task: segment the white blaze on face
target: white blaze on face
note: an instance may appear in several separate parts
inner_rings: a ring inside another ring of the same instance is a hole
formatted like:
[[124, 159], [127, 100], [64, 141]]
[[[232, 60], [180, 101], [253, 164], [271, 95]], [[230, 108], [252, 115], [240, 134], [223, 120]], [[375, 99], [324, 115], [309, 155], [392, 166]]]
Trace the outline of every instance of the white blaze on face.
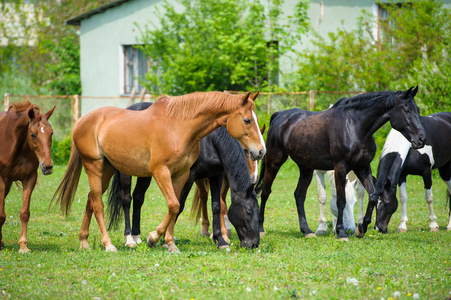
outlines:
[[41, 130], [41, 132], [44, 133], [44, 127], [42, 125]]
[[386, 140], [381, 154], [381, 158], [388, 154], [389, 153], [399, 153], [402, 160], [402, 164], [400, 165], [402, 166], [409, 151], [412, 146], [410, 142], [398, 131], [392, 128], [388, 135]]
[[254, 111], [252, 112], [254, 121], [257, 127], [258, 132], [260, 137], [260, 141], [263, 147], [265, 152], [266, 152], [266, 149], [265, 142], [261, 133], [259, 127], [257, 120], [257, 117]]

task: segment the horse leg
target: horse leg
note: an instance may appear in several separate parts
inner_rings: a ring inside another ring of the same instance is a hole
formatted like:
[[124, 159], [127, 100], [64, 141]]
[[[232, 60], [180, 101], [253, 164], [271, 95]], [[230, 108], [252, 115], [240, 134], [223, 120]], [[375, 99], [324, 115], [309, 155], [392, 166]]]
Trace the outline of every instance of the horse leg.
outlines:
[[429, 211], [429, 217], [430, 223], [429, 227], [431, 232], [437, 232], [439, 231], [439, 227], [437, 223], [437, 218], [434, 212], [433, 208], [433, 204], [432, 183], [432, 176], [431, 171], [428, 167], [425, 171], [425, 174], [422, 175], [425, 188], [425, 199], [428, 205]]
[[403, 233], [407, 232], [407, 223], [408, 219], [407, 214], [407, 193], [406, 176], [401, 176], [399, 180], [398, 179], [399, 191], [399, 199], [401, 206], [401, 218], [400, 223], [397, 229], [397, 232]]
[[363, 219], [362, 223], [359, 222], [357, 228], [356, 226], [355, 235], [360, 238], [363, 238], [367, 230], [369, 224], [371, 223], [372, 215], [374, 208], [377, 205], [378, 197], [375, 192], [375, 188], [372, 175], [371, 167], [372, 166], [368, 165], [362, 169], [354, 170], [354, 171], [358, 178], [365, 188], [369, 195], [369, 199], [367, 209]]
[[365, 189], [360, 180], [359, 179], [355, 179], [357, 180], [355, 187], [355, 188], [357, 191], [357, 195], [359, 206], [359, 211], [357, 223], [363, 223], [364, 211], [364, 205]]
[[218, 243], [218, 249], [222, 249], [229, 248], [229, 246], [225, 239], [224, 240], [223, 234], [221, 231], [221, 222], [220, 218], [221, 210], [221, 198], [220, 200], [221, 187], [223, 180], [223, 173], [209, 178], [210, 180], [210, 188], [212, 199], [213, 226], [213, 241]]
[[314, 173], [315, 180], [317, 184], [318, 197], [319, 205], [320, 216], [319, 217], [319, 225], [317, 231], [316, 229], [316, 234], [319, 235], [323, 235], [327, 233], [327, 221], [325, 215], [325, 205], [327, 201], [327, 195], [325, 187], [325, 182], [324, 177], [325, 171], [315, 170]]
[[[263, 161], [264, 167], [263, 184], [261, 194], [261, 200], [259, 216], [259, 225], [260, 235], [262, 238], [265, 234], [264, 227], [264, 215], [266, 203], [272, 191], [271, 188], [276, 176], [282, 165], [287, 161], [288, 155], [284, 152], [280, 151], [277, 153], [270, 153], [272, 152], [268, 146], [267, 147], [268, 151]], [[270, 157], [273, 160], [269, 160]]]
[[313, 175], [313, 170], [301, 167], [299, 167], [300, 173], [297, 186], [294, 195], [296, 203], [300, 228], [301, 232], [304, 233], [306, 238], [316, 237], [315, 233], [309, 228], [306, 218], [305, 213], [305, 208], [304, 206], [307, 189], [311, 182]]
[[9, 192], [11, 185], [11, 183], [5, 183], [5, 181], [0, 176], [0, 249], [1, 251], [4, 247], [4, 243], [2, 237], [2, 228], [6, 220], [6, 216], [4, 208], [5, 208], [5, 199]]
[[104, 217], [102, 195], [108, 187], [109, 182], [115, 171], [108, 163], [104, 163], [102, 159], [99, 160], [83, 161], [84, 168], [87, 175], [90, 188], [85, 214], [79, 235], [80, 243], [80, 250], [84, 249], [90, 249], [87, 240], [89, 233], [89, 227], [92, 215], [94, 213], [96, 219], [99, 227], [103, 246], [105, 247], [106, 251], [117, 252], [116, 247], [112, 244], [107, 232]]
[[37, 179], [37, 172], [35, 171], [26, 179], [22, 183], [23, 187], [22, 200], [22, 206], [20, 210], [21, 232], [19, 242], [19, 253], [29, 253], [30, 251], [27, 246], [27, 228], [30, 215], [30, 201], [31, 195], [34, 189]]
[[210, 222], [209, 220], [207, 204], [208, 200], [208, 185], [207, 180], [209, 179], [202, 179], [195, 181], [199, 195], [200, 202], [202, 214], [202, 226], [201, 230], [200, 235], [208, 237], [210, 236], [209, 230]]
[[131, 196], [131, 192], [132, 176], [119, 172], [119, 179], [121, 191], [122, 205], [124, 217], [124, 236], [126, 241], [125, 244], [126, 247], [135, 248], [137, 244], [133, 240], [131, 235], [130, 216], [130, 208], [132, 199]]
[[[175, 188], [179, 188], [177, 180], [171, 177], [172, 174], [166, 166], [162, 166], [154, 169], [153, 176], [167, 202], [168, 211], [162, 222], [156, 227], [156, 230], [149, 233], [146, 240], [149, 247], [155, 247], [161, 237], [165, 234], [165, 241], [168, 247], [168, 252], [179, 252], [179, 250], [176, 246], [174, 240], [174, 227], [176, 218], [180, 210], [180, 203], [176, 193]], [[184, 179], [189, 175], [188, 171]]]
[[221, 211], [220, 216], [221, 226], [221, 230], [223, 238], [225, 239], [227, 243], [230, 243], [229, 237], [230, 239], [231, 235], [231, 225], [228, 218], [228, 210], [226, 201], [228, 192], [230, 187], [229, 181], [226, 174], [224, 174], [224, 175], [221, 187], [220, 197]]
[[336, 164], [334, 167], [334, 172], [336, 192], [337, 212], [338, 210], [336, 227], [335, 227], [338, 238], [339, 239], [344, 241], [348, 241], [348, 237], [345, 230], [343, 218], [344, 214], [344, 210], [346, 205], [346, 190], [345, 192], [346, 184], [346, 179], [347, 171], [346, 167], [342, 164]]
[[145, 194], [149, 187], [151, 182], [152, 177], [138, 177], [136, 185], [133, 192], [133, 209], [132, 224], [132, 228], [131, 232], [133, 240], [136, 244], [142, 243], [140, 236], [140, 229], [141, 209], [144, 202]]

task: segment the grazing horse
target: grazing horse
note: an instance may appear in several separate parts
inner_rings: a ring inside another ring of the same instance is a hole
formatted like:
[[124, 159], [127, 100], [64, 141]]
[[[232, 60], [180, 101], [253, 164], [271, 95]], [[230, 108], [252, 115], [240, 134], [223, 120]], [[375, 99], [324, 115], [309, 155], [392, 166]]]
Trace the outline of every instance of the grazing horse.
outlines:
[[[180, 210], [179, 214], [183, 211], [186, 199], [195, 181], [205, 178], [209, 178], [212, 195], [213, 225], [213, 240], [218, 243], [218, 249], [228, 248], [228, 244], [221, 233], [221, 229], [219, 215], [221, 210], [219, 197], [225, 170], [231, 183], [232, 201], [229, 216], [235, 227], [243, 247], [252, 248], [257, 248], [259, 243], [258, 220], [258, 203], [249, 174], [245, 157], [241, 145], [228, 134], [226, 128], [219, 128], [201, 140], [200, 145], [201, 150], [196, 161], [191, 167], [189, 177], [182, 190], [180, 198]], [[120, 207], [124, 208], [125, 220], [129, 211], [130, 203], [131, 176], [116, 172], [110, 192], [108, 203], [111, 219], [111, 224], [118, 220]], [[145, 193], [150, 183], [151, 178], [139, 178], [133, 193], [133, 228], [131, 232], [129, 226], [130, 222], [126, 223], [125, 234], [128, 241], [132, 238], [130, 234], [136, 239], [140, 232], [140, 212]]]
[[424, 130], [419, 118], [419, 110], [414, 101], [418, 88], [411, 88], [405, 91], [398, 91], [372, 92], [338, 100], [330, 109], [320, 112], [304, 111], [296, 108], [274, 113], [271, 117], [267, 138], [267, 153], [263, 161], [257, 190], [261, 192], [261, 203], [259, 219], [260, 232], [263, 232], [264, 213], [266, 202], [271, 192], [271, 187], [279, 169], [290, 155], [299, 168], [300, 174], [297, 187], [294, 194], [295, 196], [301, 232], [307, 237], [316, 236], [309, 227], [305, 215], [304, 205], [307, 189], [311, 181], [314, 169], [325, 170], [334, 170], [337, 193], [337, 201], [338, 213], [336, 231], [339, 239], [347, 240], [347, 234], [343, 225], [343, 211], [346, 203], [345, 194], [346, 174], [353, 170], [366, 189], [370, 196], [366, 214], [363, 223], [356, 228], [357, 237], [363, 237], [371, 220], [372, 213], [377, 201], [373, 194], [374, 190], [370, 164], [375, 155], [376, 149], [373, 133], [389, 120], [393, 128], [397, 129], [410, 140], [414, 147], [418, 148], [423, 146], [425, 138]]
[[55, 106], [45, 114], [41, 114], [38, 106], [27, 101], [26, 102], [16, 103], [11, 105], [6, 113], [0, 111], [0, 251], [4, 246], [1, 230], [6, 218], [4, 207], [5, 199], [9, 192], [13, 181], [21, 181], [23, 186], [22, 203], [22, 207], [20, 211], [21, 231], [19, 242], [19, 253], [25, 253], [29, 252], [27, 245], [27, 227], [30, 215], [30, 199], [37, 180], [37, 170], [39, 166], [43, 174], [47, 175], [51, 174], [53, 165], [51, 157], [51, 147], [53, 130], [48, 120], [53, 113]]
[[[355, 191], [356, 190], [359, 203], [359, 208], [358, 223], [362, 223], [364, 214], [363, 207], [363, 202], [365, 194], [365, 190], [363, 186], [356, 177], [355, 173], [351, 171], [346, 178], [345, 197], [346, 195], [346, 205], [343, 211], [343, 225], [346, 232], [355, 232], [354, 208], [357, 201]], [[317, 185], [318, 195], [318, 199], [320, 206], [319, 226], [315, 233], [318, 235], [322, 235], [327, 233], [327, 226], [325, 214], [325, 205], [327, 201], [327, 196], [325, 188], [325, 182], [324, 178], [325, 174], [330, 180], [331, 195], [330, 207], [331, 211], [334, 216], [333, 223], [333, 232], [336, 233], [336, 225], [338, 213], [337, 202], [337, 196], [335, 184], [334, 171], [327, 171], [315, 170], [314, 174]]]
[[79, 236], [81, 249], [88, 248], [89, 225], [93, 212], [99, 226], [103, 245], [107, 251], [118, 251], [111, 242], [105, 227], [102, 195], [108, 187], [111, 178], [116, 171], [139, 177], [154, 177], [167, 202], [168, 211], [162, 222], [147, 237], [147, 244], [153, 248], [164, 234], [169, 252], [178, 252], [173, 234], [176, 217], [180, 208], [179, 200], [181, 191], [189, 175], [189, 169], [196, 160], [200, 150], [200, 140], [219, 127], [226, 127], [231, 136], [237, 138], [253, 159], [261, 159], [266, 151], [263, 139], [259, 130], [254, 109], [256, 103], [249, 98], [250, 92], [245, 95], [232, 95], [220, 92], [199, 92], [177, 97], [163, 96], [147, 109], [142, 111], [135, 111], [112, 107], [105, 107], [97, 109], [80, 118], [74, 127], [72, 149], [67, 170], [53, 198], [57, 199], [63, 212], [67, 214], [70, 210], [83, 165], [88, 178], [90, 189], [84, 218]]
[[[396, 211], [398, 204], [396, 196], [396, 188], [398, 184], [400, 191], [401, 213], [401, 222], [398, 228], [399, 233], [407, 231], [407, 210], [406, 206], [407, 202], [406, 181], [407, 174], [418, 175], [423, 178], [425, 193], [425, 199], [429, 207], [430, 231], [437, 231], [439, 229], [433, 208], [432, 183], [432, 178], [431, 169], [438, 169], [441, 178], [447, 184], [448, 196], [451, 192], [451, 152], [448, 150], [451, 149], [451, 113], [447, 112], [441, 112], [425, 117], [419, 117], [422, 123], [426, 132], [426, 143], [424, 147], [420, 149], [411, 149], [410, 143], [398, 132], [392, 129], [389, 134], [383, 148], [378, 169], [376, 187], [376, 195], [380, 196], [380, 200], [377, 207], [376, 222], [376, 226], [380, 232], [386, 233], [388, 229], [388, 224], [392, 215]], [[447, 229], [451, 231], [451, 215]]]

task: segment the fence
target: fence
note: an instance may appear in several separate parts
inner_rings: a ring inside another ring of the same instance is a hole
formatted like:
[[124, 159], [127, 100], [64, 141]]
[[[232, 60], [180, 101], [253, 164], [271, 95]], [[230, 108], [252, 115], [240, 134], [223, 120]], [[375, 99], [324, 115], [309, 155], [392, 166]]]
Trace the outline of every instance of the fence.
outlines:
[[[52, 117], [51, 123], [55, 132], [55, 138], [59, 140], [66, 137], [71, 131], [73, 125], [80, 115], [80, 107], [82, 99], [90, 101], [120, 100], [123, 107], [125, 100], [127, 106], [136, 102], [148, 101], [147, 102], [156, 100], [159, 97], [147, 94], [134, 97], [103, 97], [72, 95], [61, 96], [57, 95], [19, 95], [5, 94], [3, 105], [5, 111], [9, 108], [10, 104], [16, 102], [28, 99], [39, 106], [42, 112], [46, 112], [56, 105], [57, 109]], [[351, 96], [363, 92], [357, 92], [351, 91], [347, 92], [331, 91], [301, 91], [299, 92], [281, 92], [275, 93], [261, 92], [256, 103], [258, 110], [265, 112], [269, 115], [276, 111], [296, 107], [306, 110], [311, 110], [320, 111], [328, 108], [330, 104], [335, 103], [338, 98]], [[241, 94], [246, 93], [239, 91], [224, 91], [233, 94]]]

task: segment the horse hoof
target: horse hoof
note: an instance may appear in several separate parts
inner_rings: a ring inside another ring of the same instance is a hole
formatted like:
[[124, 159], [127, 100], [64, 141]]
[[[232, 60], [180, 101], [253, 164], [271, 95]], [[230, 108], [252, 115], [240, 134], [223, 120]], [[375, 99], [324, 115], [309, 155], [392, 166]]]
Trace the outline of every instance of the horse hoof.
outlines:
[[210, 237], [210, 233], [208, 231], [204, 232], [206, 231], [202, 231], [201, 230], [200, 235], [206, 237]]
[[168, 245], [168, 252], [172, 254], [176, 254], [181, 253], [180, 251], [175, 244], [176, 243], [171, 243], [173, 244]]
[[137, 244], [141, 244], [142, 242], [141, 237], [140, 239], [140, 235], [132, 235], [132, 237], [135, 243]]
[[135, 241], [131, 235], [127, 235], [126, 237], [126, 241], [125, 246], [131, 248], [136, 248], [137, 246], [136, 242]]
[[430, 228], [430, 232], [439, 232], [439, 227], [438, 226], [436, 227], [432, 227]]
[[327, 233], [327, 231], [325, 230], [317, 230], [315, 233], [318, 235], [326, 235]]
[[130, 242], [125, 243], [125, 246], [129, 248], [136, 248], [137, 246], [137, 245], [134, 241], [132, 242], [128, 243]]
[[361, 233], [360, 229], [362, 226], [362, 224], [358, 224], [358, 225], [355, 230], [355, 236], [359, 238], [363, 238], [365, 234], [363, 233], [363, 229]]
[[111, 252], [116, 253], [118, 252], [116, 247], [112, 244], [109, 244], [105, 249], [106, 252]]
[[260, 238], [265, 237], [265, 232], [260, 232]]
[[151, 236], [152, 232], [147, 236], [146, 241], [147, 245], [151, 248], [154, 248], [155, 247], [157, 242], [153, 241], [152, 237]]
[[18, 252], [18, 253], [23, 254], [27, 254], [32, 252], [26, 247], [24, 248], [20, 248]]
[[306, 238], [316, 238], [317, 237], [315, 233], [308, 233], [310, 234], [306, 234], [305, 237]]
[[223, 238], [227, 244], [230, 244], [231, 242], [229, 238], [224, 236], [223, 237]]
[[407, 229], [405, 228], [398, 228], [396, 232], [399, 233], [406, 233], [407, 231]]
[[343, 238], [338, 238], [338, 241], [341, 242], [349, 242], [349, 238], [347, 237], [341, 237]]
[[229, 252], [230, 250], [230, 249], [229, 245], [221, 245], [223, 246], [218, 246], [218, 249], [223, 250], [221, 249], [225, 249], [226, 252]]
[[[447, 229], [447, 231], [451, 231], [451, 226], [448, 226]], [[0, 251], [2, 249], [0, 245]]]

